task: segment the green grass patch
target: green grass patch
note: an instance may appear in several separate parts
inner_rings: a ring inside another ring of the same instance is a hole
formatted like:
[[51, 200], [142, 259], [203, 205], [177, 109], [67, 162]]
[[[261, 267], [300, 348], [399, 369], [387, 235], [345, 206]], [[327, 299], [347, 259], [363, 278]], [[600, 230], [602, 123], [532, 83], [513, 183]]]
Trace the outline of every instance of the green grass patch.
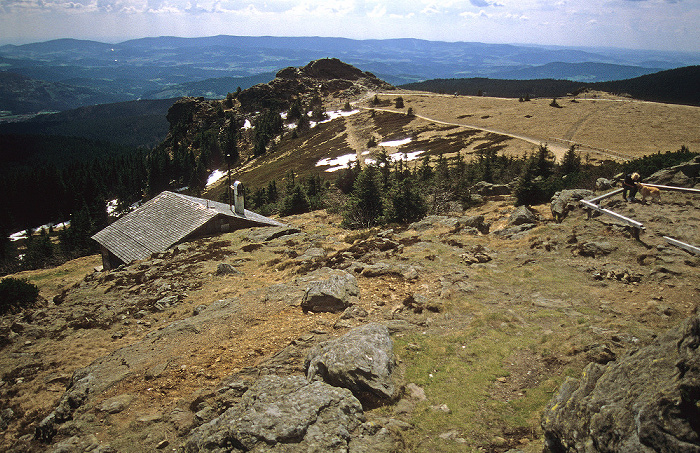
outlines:
[[[416, 334], [397, 338], [395, 347], [405, 366], [405, 381], [415, 383], [424, 389], [428, 400], [419, 404], [412, 414], [411, 422], [416, 428], [405, 434], [404, 441], [409, 450], [418, 451], [461, 452], [489, 446], [494, 436], [503, 436], [503, 432], [532, 429], [542, 410], [561, 380], [557, 378], [549, 379], [516, 401], [505, 402], [493, 398], [490, 393], [497, 378], [510, 376], [510, 370], [505, 366], [508, 358], [521, 349], [534, 347], [539, 337], [533, 332], [523, 332], [523, 328], [516, 325], [508, 315], [499, 313], [489, 313], [478, 317], [466, 330], [445, 335], [428, 335]], [[450, 439], [443, 439], [440, 435], [455, 430], [459, 437], [466, 439], [466, 444]], [[446, 403], [451, 412], [447, 413], [432, 408]]]

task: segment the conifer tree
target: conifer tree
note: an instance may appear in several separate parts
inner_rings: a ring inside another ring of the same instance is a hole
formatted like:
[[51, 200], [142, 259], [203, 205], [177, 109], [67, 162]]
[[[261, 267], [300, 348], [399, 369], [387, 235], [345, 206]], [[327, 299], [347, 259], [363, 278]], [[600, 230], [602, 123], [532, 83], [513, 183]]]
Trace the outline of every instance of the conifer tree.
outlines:
[[358, 175], [353, 187], [353, 191], [348, 202], [344, 215], [343, 225], [349, 228], [364, 228], [373, 226], [382, 222], [384, 214], [384, 207], [381, 176], [377, 166], [373, 165], [368, 165]]
[[576, 153], [575, 146], [576, 145], [572, 145], [567, 151], [563, 157], [562, 162], [560, 166], [560, 170], [561, 174], [566, 175], [577, 173], [581, 170], [581, 160], [580, 156]]

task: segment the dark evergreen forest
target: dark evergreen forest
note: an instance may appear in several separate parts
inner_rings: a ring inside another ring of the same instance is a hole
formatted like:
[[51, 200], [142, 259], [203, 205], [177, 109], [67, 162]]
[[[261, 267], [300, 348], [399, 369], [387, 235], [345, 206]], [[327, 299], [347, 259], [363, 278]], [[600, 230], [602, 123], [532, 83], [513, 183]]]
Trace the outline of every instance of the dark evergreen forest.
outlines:
[[584, 90], [596, 90], [629, 95], [636, 99], [658, 102], [691, 105], [700, 105], [700, 91], [697, 87], [700, 79], [700, 66], [690, 66], [618, 81], [589, 83], [560, 80], [545, 79], [535, 80], [507, 80], [483, 78], [469, 78], [435, 79], [402, 85], [401, 88], [439, 93], [478, 96], [482, 95], [517, 98], [522, 97], [561, 97], [571, 93], [575, 94]]

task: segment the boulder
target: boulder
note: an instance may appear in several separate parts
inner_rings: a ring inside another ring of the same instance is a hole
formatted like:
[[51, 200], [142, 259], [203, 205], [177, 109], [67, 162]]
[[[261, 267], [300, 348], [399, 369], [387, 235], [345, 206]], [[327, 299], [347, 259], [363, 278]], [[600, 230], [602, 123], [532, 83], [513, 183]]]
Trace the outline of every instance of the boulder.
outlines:
[[547, 406], [542, 418], [546, 446], [549, 452], [700, 452], [700, 438], [698, 424], [700, 417], [700, 315], [696, 313], [691, 319], [660, 336], [651, 345], [631, 352], [623, 358], [604, 365], [592, 363], [586, 367], [580, 379], [568, 378]]
[[378, 403], [390, 401], [395, 397], [395, 387], [391, 377], [396, 362], [393, 353], [393, 344], [387, 327], [376, 323], [371, 323], [356, 328], [339, 338], [327, 341], [313, 347], [308, 354], [304, 364], [308, 380], [322, 380], [331, 385], [350, 389], [357, 398], [365, 404], [372, 406]]
[[187, 441], [183, 451], [190, 452], [260, 451], [347, 451], [351, 432], [359, 427], [365, 420], [361, 404], [348, 389], [333, 387], [321, 381], [309, 382], [301, 376], [282, 376], [268, 375], [263, 377], [247, 390], [239, 403], [227, 410], [218, 417], [194, 430]]
[[568, 213], [578, 207], [580, 200], [585, 199], [590, 199], [595, 197], [595, 193], [586, 189], [567, 189], [555, 193], [552, 198], [550, 208], [555, 221], [560, 222], [565, 218]]
[[236, 269], [233, 265], [226, 263], [219, 263], [217, 266], [217, 271], [216, 269], [215, 275], [220, 276], [224, 275], [228, 275], [241, 274], [241, 272]]
[[508, 223], [509, 226], [516, 226], [526, 224], [533, 224], [537, 223], [537, 218], [531, 210], [525, 206], [518, 206], [511, 214]]
[[602, 241], [592, 241], [579, 244], [578, 251], [581, 256], [587, 256], [594, 257], [608, 255], [617, 248], [608, 242]]
[[597, 178], [595, 185], [597, 191], [603, 191], [611, 189], [615, 184], [615, 182], [606, 178]]
[[494, 184], [484, 181], [480, 181], [470, 188], [470, 192], [483, 196], [509, 195], [512, 191], [508, 185], [500, 184]]
[[474, 229], [483, 234], [489, 234], [490, 225], [487, 223], [485, 223], [485, 219], [483, 215], [478, 215], [476, 216], [471, 216], [461, 217], [455, 227], [455, 232], [460, 231], [465, 229], [470, 230]]
[[692, 187], [700, 181], [700, 155], [687, 162], [665, 169], [659, 171], [646, 178], [644, 181], [655, 184], [682, 187]]
[[344, 272], [333, 275], [328, 280], [317, 281], [311, 282], [309, 286], [306, 290], [302, 299], [301, 306], [304, 312], [325, 312], [338, 313], [343, 312], [346, 308], [354, 303], [354, 299], [358, 298], [360, 293], [356, 278], [352, 274]]

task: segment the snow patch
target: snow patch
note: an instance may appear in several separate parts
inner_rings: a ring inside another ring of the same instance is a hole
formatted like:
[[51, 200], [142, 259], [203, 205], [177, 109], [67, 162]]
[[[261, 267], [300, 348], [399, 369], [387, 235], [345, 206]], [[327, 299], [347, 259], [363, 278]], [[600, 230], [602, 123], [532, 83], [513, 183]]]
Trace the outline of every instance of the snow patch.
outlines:
[[[61, 223], [55, 224], [51, 222], [32, 229], [32, 231], [40, 231], [45, 228], [48, 231], [52, 226], [54, 230], [66, 228], [70, 226], [70, 221], [66, 221]], [[26, 230], [14, 233], [9, 236], [10, 240], [14, 242], [20, 240], [27, 239]]]
[[220, 170], [216, 170], [208, 177], [206, 185], [208, 187], [220, 180], [222, 177], [226, 175], [226, 172]]
[[408, 162], [409, 161], [417, 160], [421, 154], [426, 151], [415, 151], [408, 153], [399, 152], [390, 154], [388, 157], [394, 162], [401, 160]]
[[379, 143], [377, 146], [392, 147], [397, 147], [405, 145], [411, 142], [412, 141], [411, 137], [399, 140], [387, 141]]
[[326, 158], [319, 160], [316, 164], [316, 166], [330, 166], [331, 168], [326, 169], [325, 172], [334, 172], [342, 169], [349, 168], [349, 163], [357, 160], [356, 154], [347, 154], [334, 158]]
[[107, 202], [106, 210], [109, 215], [113, 214], [116, 210], [118, 205], [118, 200], [116, 199], [114, 199]]

